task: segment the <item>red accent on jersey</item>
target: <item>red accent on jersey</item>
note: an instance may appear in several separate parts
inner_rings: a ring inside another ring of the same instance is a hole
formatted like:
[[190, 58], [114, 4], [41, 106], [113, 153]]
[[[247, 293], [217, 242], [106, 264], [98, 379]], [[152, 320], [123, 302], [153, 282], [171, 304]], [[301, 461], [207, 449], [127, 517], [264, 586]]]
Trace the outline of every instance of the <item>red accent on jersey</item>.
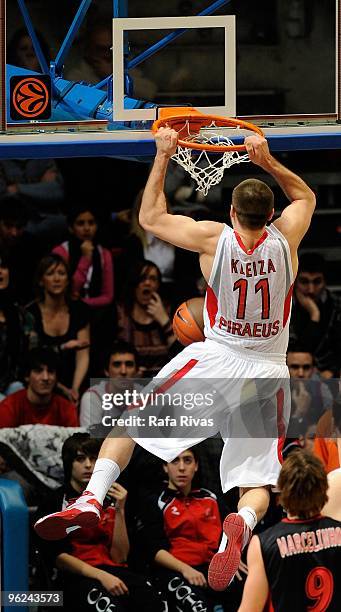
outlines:
[[285, 440], [285, 424], [283, 420], [284, 395], [284, 390], [281, 388], [276, 392], [277, 406], [277, 417], [278, 439], [277, 450], [278, 458], [281, 464], [283, 463], [283, 458], [282, 453]]
[[238, 231], [234, 230], [235, 235], [238, 243], [239, 245], [245, 253], [249, 254], [253, 254], [257, 247], [264, 242], [268, 235], [268, 232], [265, 230], [264, 232], [252, 249], [247, 249], [244, 244], [241, 237], [237, 232]]
[[323, 515], [319, 514], [307, 519], [295, 519], [283, 518], [281, 522], [293, 524], [294, 523], [307, 523], [312, 522], [319, 519], [324, 518]]
[[206, 291], [207, 299], [207, 310], [210, 322], [210, 326], [213, 327], [215, 323], [215, 320], [218, 308], [218, 303], [217, 298], [213, 290], [210, 286], [208, 286]]
[[283, 316], [283, 328], [284, 328], [288, 320], [290, 311], [291, 302], [294, 284], [292, 284], [289, 289], [288, 293], [285, 299], [284, 305]]

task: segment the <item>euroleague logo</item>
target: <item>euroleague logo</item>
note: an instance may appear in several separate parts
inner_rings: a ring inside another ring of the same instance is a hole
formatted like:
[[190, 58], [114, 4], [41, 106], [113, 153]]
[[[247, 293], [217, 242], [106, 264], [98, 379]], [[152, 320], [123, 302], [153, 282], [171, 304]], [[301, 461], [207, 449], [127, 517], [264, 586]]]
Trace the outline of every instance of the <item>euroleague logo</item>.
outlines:
[[31, 76], [15, 76], [10, 79], [10, 112], [12, 120], [20, 120], [29, 119], [33, 120], [42, 119], [49, 119], [51, 115], [51, 80], [49, 75], [33, 75]]

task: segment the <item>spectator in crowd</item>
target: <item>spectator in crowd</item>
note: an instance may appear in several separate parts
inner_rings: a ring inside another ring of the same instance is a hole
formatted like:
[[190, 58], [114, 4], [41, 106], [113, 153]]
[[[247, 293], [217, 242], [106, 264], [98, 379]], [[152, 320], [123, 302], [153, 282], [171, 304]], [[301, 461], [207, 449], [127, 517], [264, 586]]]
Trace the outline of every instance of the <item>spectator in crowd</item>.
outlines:
[[340, 529], [340, 523], [327, 516], [321, 516], [321, 511], [327, 500], [327, 477], [320, 461], [310, 453], [305, 451], [296, 451], [291, 453], [284, 463], [278, 481], [280, 492], [280, 502], [287, 511], [287, 518], [260, 534], [253, 536], [248, 549], [248, 575], [239, 612], [262, 612], [270, 595], [272, 609], [277, 610], [326, 610], [339, 610], [341, 605], [341, 597], [339, 585], [341, 578], [341, 548], [337, 533]]
[[341, 431], [341, 400], [340, 395], [334, 400], [332, 408], [329, 410], [322, 416], [317, 425], [316, 434], [314, 442], [314, 453], [322, 462], [327, 473], [329, 473], [340, 468], [340, 456], [338, 452], [337, 439]]
[[328, 473], [328, 481], [329, 485], [328, 494], [328, 500], [323, 509], [323, 514], [329, 516], [341, 522], [341, 441], [341, 396], [334, 402], [333, 410], [334, 432], [337, 437], [333, 442], [337, 449], [337, 461], [338, 467], [337, 467]]
[[341, 351], [341, 300], [326, 288], [325, 271], [325, 261], [321, 255], [313, 253], [306, 253], [300, 257], [298, 274], [295, 283], [293, 305], [290, 328], [290, 342], [300, 344], [313, 354], [317, 368], [323, 376], [330, 377], [337, 375], [340, 369]]
[[36, 275], [36, 284], [37, 300], [26, 308], [33, 318], [33, 331], [31, 335], [31, 347], [35, 344], [52, 347], [57, 351], [62, 353], [59, 381], [59, 386], [63, 388], [67, 396], [73, 401], [78, 402], [80, 389], [88, 370], [89, 362], [89, 343], [90, 343], [88, 306], [79, 300], [71, 300], [70, 295], [71, 282], [69, 269], [64, 259], [56, 254], [51, 254], [44, 257], [39, 263]]
[[164, 470], [168, 479], [168, 485], [161, 493], [141, 501], [141, 544], [151, 566], [156, 583], [160, 585], [169, 602], [184, 611], [201, 610], [212, 611], [216, 602], [223, 601], [229, 604], [227, 610], [234, 610], [236, 592], [232, 589], [226, 596], [220, 596], [208, 587], [207, 578], [209, 562], [218, 548], [222, 530], [219, 508], [215, 495], [210, 490], [195, 487], [193, 482], [199, 466], [197, 452], [194, 447], [183, 452], [171, 462], [164, 464]]
[[0, 403], [0, 427], [16, 427], [29, 424], [38, 424], [57, 425], [65, 427], [77, 427], [79, 423], [75, 405], [56, 393], [58, 357], [52, 350], [41, 348], [31, 350], [28, 357], [27, 378], [27, 389], [20, 390], [9, 396]]
[[[106, 507], [98, 524], [92, 528], [75, 530], [65, 539], [54, 545], [41, 541], [42, 552], [47, 549], [46, 558], [55, 560], [56, 566], [62, 571], [64, 598], [67, 609], [89, 611], [102, 609], [103, 602], [117, 612], [129, 611], [160, 612], [164, 609], [161, 600], [144, 577], [129, 570], [127, 563], [129, 543], [125, 519], [125, 505], [128, 491], [116, 481], [108, 491]], [[100, 446], [100, 441], [91, 437], [86, 433], [76, 433], [65, 441], [62, 450], [62, 456], [64, 468], [64, 486], [49, 496], [39, 509], [39, 515], [54, 511], [66, 505], [70, 499], [76, 497], [85, 490], [93, 470]]]
[[[121, 271], [121, 277], [127, 268], [144, 259], [151, 261], [159, 267], [161, 273], [163, 296], [176, 307], [189, 296], [198, 295], [197, 279], [202, 275], [195, 254], [175, 247], [161, 240], [142, 228], [138, 219], [143, 193], [141, 188], [136, 197], [131, 211], [122, 211], [118, 214], [113, 212], [120, 220], [124, 219], [123, 212], [130, 213], [125, 216], [130, 222], [130, 231], [126, 241], [126, 247], [122, 256]], [[185, 209], [184, 214], [187, 214]]]
[[71, 236], [69, 240], [54, 248], [53, 252], [61, 256], [68, 263], [72, 277], [72, 298], [80, 298], [92, 308], [98, 308], [111, 304], [113, 300], [113, 271], [112, 258], [110, 252], [97, 243], [96, 236], [98, 228], [98, 223], [95, 212], [86, 203], [76, 209], [71, 210], [68, 214], [68, 223]]
[[173, 332], [171, 320], [167, 309], [160, 296], [161, 288], [161, 276], [159, 268], [151, 261], [146, 260], [139, 263], [129, 276], [124, 299], [117, 307], [117, 337], [134, 345], [138, 353], [141, 365], [145, 371], [145, 376], [154, 376], [167, 361], [169, 351], [176, 339]]
[[316, 424], [321, 415], [332, 405], [333, 397], [326, 383], [322, 382], [317, 372], [315, 371], [313, 355], [304, 347], [292, 345], [288, 348], [287, 359], [287, 363], [292, 381], [291, 393], [292, 403], [292, 411], [288, 433], [288, 437], [293, 437], [304, 436], [308, 427], [312, 424]]
[[[21, 28], [15, 31], [7, 46], [7, 63], [24, 68], [32, 72], [41, 72], [41, 68], [33, 46], [31, 37], [30, 37], [26, 28]], [[36, 35], [47, 64], [49, 64], [50, 58], [50, 50], [43, 36], [39, 31], [35, 30]]]
[[[137, 353], [134, 347], [124, 341], [115, 341], [106, 355], [104, 373], [107, 379], [89, 388], [83, 395], [81, 399], [80, 410], [80, 426], [87, 428], [100, 423], [104, 414], [102, 405], [104, 393], [109, 393], [122, 392], [126, 387], [126, 381], [137, 377], [138, 373], [138, 358]], [[117, 406], [115, 414], [111, 411], [110, 416], [119, 416], [125, 408]], [[106, 430], [105, 436], [109, 432]]]
[[83, 33], [81, 48], [82, 57], [77, 63], [77, 65], [65, 71], [65, 78], [75, 81], [84, 81], [90, 83], [96, 83], [108, 77], [112, 71], [112, 39], [111, 18], [102, 17], [94, 21], [89, 21], [85, 31]]
[[175, 282], [175, 272], [174, 267], [175, 263], [176, 249], [174, 246], [159, 239], [149, 232], [145, 231], [141, 226], [138, 219], [143, 193], [141, 188], [135, 199], [130, 216], [130, 231], [127, 242], [127, 247], [124, 256], [133, 265], [144, 259], [151, 261], [159, 267], [164, 291], [168, 297], [174, 292]]
[[23, 387], [21, 380], [23, 362], [22, 361], [26, 353], [28, 341], [27, 335], [29, 331], [29, 316], [24, 314], [24, 310], [15, 303], [11, 289], [10, 282], [11, 275], [8, 260], [6, 253], [0, 251], [0, 400]]
[[65, 218], [60, 209], [64, 195], [63, 180], [54, 160], [50, 159], [8, 160], [0, 160], [0, 197], [7, 195], [19, 195], [26, 204], [28, 217], [27, 231], [46, 243], [46, 248], [62, 239], [67, 234], [67, 228]]
[[[77, 65], [65, 71], [66, 78], [75, 81], [85, 81], [89, 83], [97, 83], [105, 79], [112, 74], [112, 48], [113, 42], [111, 21], [112, 23], [112, 15], [104, 15], [94, 20], [89, 20], [86, 28], [83, 34], [81, 46], [81, 52], [82, 56]], [[129, 77], [133, 77], [133, 90], [130, 92], [136, 97], [141, 97], [144, 99], [153, 99], [157, 88], [154, 82], [144, 76], [140, 67], [129, 71]]]
[[0, 199], [0, 250], [7, 253], [7, 259], [9, 268], [12, 272], [11, 279], [11, 286], [13, 294], [13, 298], [21, 304], [25, 304], [33, 298], [33, 278], [37, 263], [40, 257], [39, 247], [37, 249], [37, 242], [32, 236], [27, 233], [26, 228], [28, 220], [28, 215], [27, 208], [22, 196], [16, 195], [6, 195]]
[[114, 289], [113, 266], [112, 256], [109, 250], [98, 244], [97, 239], [98, 221], [95, 213], [86, 203], [70, 210], [68, 214], [68, 222], [70, 234], [69, 240], [54, 248], [53, 252], [62, 256], [69, 266], [72, 278], [72, 299], [82, 299], [90, 308], [90, 330], [92, 338], [96, 338], [96, 342], [92, 342], [90, 359], [91, 367], [91, 376], [99, 376], [103, 358], [102, 347], [106, 340], [106, 317], [109, 313], [108, 309], [113, 300]]

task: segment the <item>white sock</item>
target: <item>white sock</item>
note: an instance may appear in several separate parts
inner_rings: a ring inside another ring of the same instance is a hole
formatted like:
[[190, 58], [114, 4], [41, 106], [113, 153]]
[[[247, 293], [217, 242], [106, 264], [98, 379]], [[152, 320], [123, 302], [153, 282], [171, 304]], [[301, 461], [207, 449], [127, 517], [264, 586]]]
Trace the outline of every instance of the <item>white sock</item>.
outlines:
[[223, 533], [219, 547], [218, 552], [219, 553], [224, 552], [226, 548], [227, 542], [227, 537], [225, 533]]
[[93, 493], [97, 500], [102, 504], [106, 494], [113, 482], [116, 481], [120, 474], [120, 469], [117, 463], [111, 459], [101, 458], [96, 461], [93, 473], [86, 489], [87, 490]]
[[243, 519], [250, 529], [252, 532], [255, 527], [257, 523], [257, 517], [256, 513], [253, 508], [245, 506], [246, 507], [243, 507], [238, 511], [238, 515], [242, 516]]

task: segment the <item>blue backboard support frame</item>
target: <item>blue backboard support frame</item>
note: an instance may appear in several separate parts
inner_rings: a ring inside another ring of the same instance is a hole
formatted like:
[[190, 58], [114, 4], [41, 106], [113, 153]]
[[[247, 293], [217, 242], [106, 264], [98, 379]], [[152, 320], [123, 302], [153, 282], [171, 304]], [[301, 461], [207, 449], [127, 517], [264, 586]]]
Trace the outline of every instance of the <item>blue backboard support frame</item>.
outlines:
[[[152, 135], [148, 129], [139, 130], [130, 125], [120, 125], [120, 129], [116, 131], [116, 124], [111, 124], [111, 132], [107, 131], [108, 122], [104, 120], [88, 121], [60, 121], [57, 128], [51, 123], [35, 123], [34, 128], [30, 125], [31, 133], [23, 134], [23, 125], [12, 124], [6, 128], [6, 113], [1, 113], [0, 158], [15, 157], [19, 158], [36, 157], [65, 157], [103, 155], [108, 155], [122, 158], [148, 160], [155, 150]], [[248, 117], [248, 119], [263, 127], [273, 151], [321, 149], [341, 149], [341, 55], [340, 51], [341, 17], [340, 0], [336, 0], [336, 112], [327, 116], [306, 115], [302, 116]], [[84, 17], [91, 0], [81, 0], [79, 9], [70, 27], [63, 44], [65, 49], [74, 35], [76, 20], [79, 28]], [[113, 15], [119, 19], [125, 18], [128, 13], [128, 0], [113, 0]], [[2, 54], [4, 60], [5, 44], [5, 8], [6, 0], [0, 0], [0, 26], [3, 25]], [[228, 4], [231, 0], [214, 0], [200, 15], [209, 15], [224, 4]], [[60, 68], [59, 61], [63, 55], [63, 45], [52, 67], [57, 73]], [[127, 67], [132, 66], [141, 61], [141, 56], [127, 60]], [[2, 110], [7, 102], [4, 94], [5, 84], [2, 78]], [[108, 93], [108, 106], [105, 110], [109, 111], [110, 101]], [[20, 0], [19, 5], [23, 6], [26, 0]], [[148, 55], [149, 50], [143, 53]]]

